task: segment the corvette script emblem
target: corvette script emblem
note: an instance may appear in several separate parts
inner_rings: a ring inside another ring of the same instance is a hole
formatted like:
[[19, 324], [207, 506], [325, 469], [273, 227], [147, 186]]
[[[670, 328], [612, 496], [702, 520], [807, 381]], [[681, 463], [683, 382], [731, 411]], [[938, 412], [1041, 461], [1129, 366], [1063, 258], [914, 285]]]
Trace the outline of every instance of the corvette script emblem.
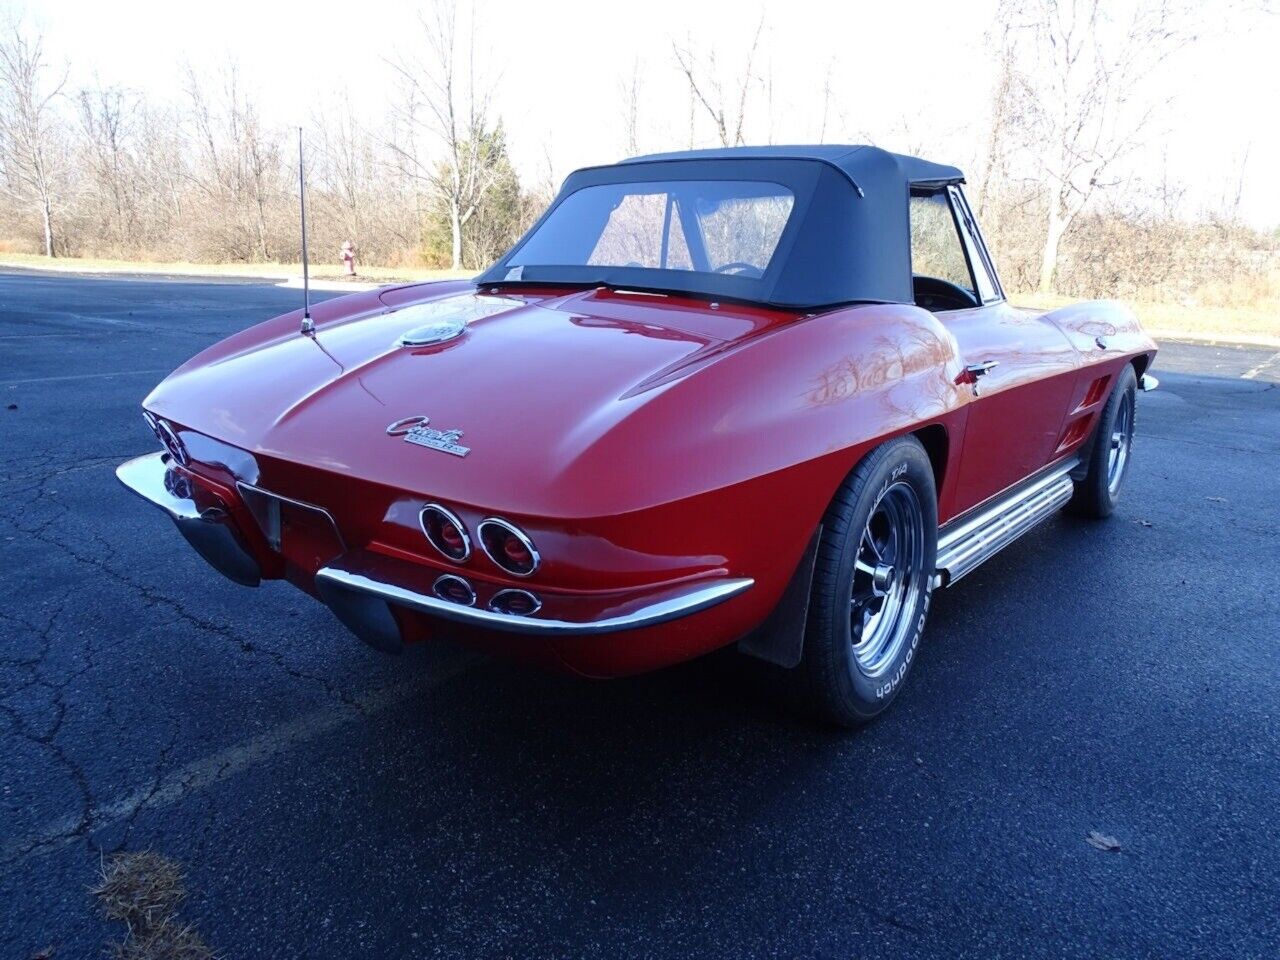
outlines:
[[465, 457], [470, 451], [470, 447], [462, 446], [458, 442], [463, 432], [457, 429], [439, 430], [430, 427], [428, 416], [415, 416], [399, 420], [387, 426], [386, 433], [390, 436], [403, 436], [405, 441], [461, 457]]

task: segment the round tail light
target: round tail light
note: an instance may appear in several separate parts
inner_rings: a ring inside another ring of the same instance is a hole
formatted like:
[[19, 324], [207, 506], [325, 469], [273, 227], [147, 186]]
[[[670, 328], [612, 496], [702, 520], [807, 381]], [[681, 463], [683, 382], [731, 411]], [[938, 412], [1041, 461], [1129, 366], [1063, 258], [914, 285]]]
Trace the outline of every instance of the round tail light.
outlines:
[[478, 533], [483, 550], [495, 564], [506, 572], [523, 577], [532, 575], [539, 567], [540, 557], [530, 538], [511, 523], [497, 518], [488, 518], [479, 525]]
[[465, 562], [471, 555], [471, 541], [461, 520], [449, 510], [439, 504], [427, 504], [420, 512], [419, 519], [421, 528], [425, 536], [434, 548], [449, 560], [458, 563]]
[[162, 445], [166, 443], [164, 436], [160, 432], [158, 419], [152, 414], [144, 409], [142, 413], [145, 421], [157, 439]]
[[442, 599], [470, 607], [475, 603], [476, 597], [474, 590], [468, 582], [462, 578], [452, 574], [444, 574], [436, 580], [433, 587], [435, 594]]
[[147, 419], [157, 436], [178, 464], [185, 466], [189, 465], [190, 458], [185, 446], [172, 426], [164, 420], [149, 415]]
[[541, 602], [535, 594], [525, 590], [508, 588], [500, 591], [493, 596], [489, 603], [489, 609], [496, 612], [516, 616], [528, 616], [537, 612], [541, 607]]

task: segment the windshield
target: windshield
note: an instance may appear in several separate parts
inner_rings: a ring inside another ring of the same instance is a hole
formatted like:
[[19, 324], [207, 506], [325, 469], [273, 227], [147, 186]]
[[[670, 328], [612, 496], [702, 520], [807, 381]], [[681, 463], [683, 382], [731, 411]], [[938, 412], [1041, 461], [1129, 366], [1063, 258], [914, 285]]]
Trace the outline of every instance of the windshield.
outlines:
[[794, 205], [794, 193], [778, 183], [745, 181], [675, 180], [605, 184], [584, 187], [564, 198], [506, 262], [509, 269], [530, 266], [604, 266], [707, 273], [759, 278], [767, 271]]

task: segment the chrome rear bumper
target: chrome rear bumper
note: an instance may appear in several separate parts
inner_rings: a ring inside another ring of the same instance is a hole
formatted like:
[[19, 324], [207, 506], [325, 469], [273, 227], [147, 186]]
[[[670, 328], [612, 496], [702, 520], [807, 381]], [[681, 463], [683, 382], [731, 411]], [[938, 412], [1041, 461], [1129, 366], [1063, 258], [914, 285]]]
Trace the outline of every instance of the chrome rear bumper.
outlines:
[[[750, 588], [754, 581], [747, 578], [718, 578], [664, 588], [637, 597], [634, 593], [611, 600], [588, 596], [547, 598], [547, 604], [562, 615], [556, 616], [538, 606], [525, 615], [480, 606], [473, 596], [473, 605], [434, 594], [432, 584], [442, 577], [440, 570], [362, 550], [350, 550], [320, 569], [315, 576], [315, 587], [322, 600], [355, 635], [377, 649], [394, 652], [402, 648], [401, 630], [392, 606], [474, 628], [542, 638], [607, 634], [659, 625], [713, 607]], [[236, 583], [256, 587], [262, 579], [262, 569], [246, 547], [225, 508], [199, 505], [189, 477], [171, 467], [167, 453], [154, 453], [125, 462], [115, 470], [120, 483], [168, 515], [183, 536], [209, 564]], [[255, 495], [324, 514], [331, 524], [333, 519], [322, 509], [241, 484], [239, 491], [268, 543], [279, 549], [279, 514], [254, 502]], [[491, 590], [494, 596], [510, 590], [500, 586]], [[581, 619], [564, 615], [582, 613]]]
[[317, 571], [315, 584], [322, 598], [344, 624], [366, 642], [379, 649], [394, 651], [401, 646], [399, 627], [390, 609], [392, 605], [474, 628], [544, 638], [600, 635], [655, 626], [705, 610], [749, 589], [755, 581], [748, 578], [724, 578], [676, 586], [638, 598], [629, 596], [587, 618], [577, 620], [540, 616], [538, 611], [525, 615], [508, 613], [447, 599], [394, 581], [408, 579], [394, 574], [403, 562], [359, 552], [354, 558], [344, 558]]
[[169, 468], [169, 453], [153, 453], [127, 461], [116, 468], [116, 476], [124, 486], [168, 515], [182, 535], [209, 564], [233, 581], [246, 586], [258, 586], [261, 580], [261, 571], [257, 562], [244, 547], [226, 511], [217, 507], [200, 507], [196, 502], [190, 481], [185, 476]]

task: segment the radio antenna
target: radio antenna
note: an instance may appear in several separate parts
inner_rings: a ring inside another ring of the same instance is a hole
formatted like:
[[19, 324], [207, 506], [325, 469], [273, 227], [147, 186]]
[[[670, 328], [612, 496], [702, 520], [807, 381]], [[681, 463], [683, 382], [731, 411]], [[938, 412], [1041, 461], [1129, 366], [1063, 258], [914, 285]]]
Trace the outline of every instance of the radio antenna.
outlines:
[[301, 227], [301, 247], [304, 300], [304, 311], [301, 323], [301, 333], [305, 335], [314, 335], [315, 326], [310, 314], [306, 208], [305, 189], [305, 172], [303, 146], [303, 133], [301, 125], [298, 130], [299, 180]]

